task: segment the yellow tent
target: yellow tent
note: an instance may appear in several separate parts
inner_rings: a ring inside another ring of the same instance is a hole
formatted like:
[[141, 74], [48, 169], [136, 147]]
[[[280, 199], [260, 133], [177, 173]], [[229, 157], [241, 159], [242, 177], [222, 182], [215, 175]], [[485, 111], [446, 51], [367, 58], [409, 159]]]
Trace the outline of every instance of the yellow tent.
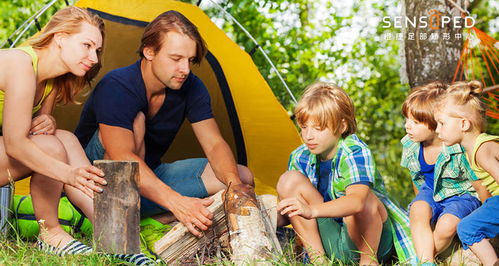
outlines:
[[[247, 165], [255, 176], [257, 194], [275, 194], [275, 185], [280, 175], [286, 170], [288, 158], [291, 151], [302, 143], [297, 132], [287, 113], [277, 100], [266, 82], [257, 69], [250, 56], [220, 30], [201, 9], [196, 6], [171, 0], [81, 0], [76, 3], [77, 6], [88, 8], [102, 17], [105, 21], [106, 31], [103, 65], [96, 82], [108, 71], [131, 64], [139, 58], [136, 53], [144, 27], [159, 14], [168, 10], [178, 10], [195, 24], [208, 45], [209, 52], [199, 66], [195, 66], [192, 71], [202, 80], [209, 90], [216, 119], [224, 138], [228, 142], [240, 164]], [[171, 161], [184, 158], [205, 157], [190, 127], [189, 122], [185, 122], [175, 140], [164, 157], [163, 161]], [[69, 105], [56, 108], [55, 114], [59, 128], [74, 130], [78, 121], [82, 106]], [[27, 194], [29, 189], [28, 181], [24, 180], [16, 183], [16, 194]]]

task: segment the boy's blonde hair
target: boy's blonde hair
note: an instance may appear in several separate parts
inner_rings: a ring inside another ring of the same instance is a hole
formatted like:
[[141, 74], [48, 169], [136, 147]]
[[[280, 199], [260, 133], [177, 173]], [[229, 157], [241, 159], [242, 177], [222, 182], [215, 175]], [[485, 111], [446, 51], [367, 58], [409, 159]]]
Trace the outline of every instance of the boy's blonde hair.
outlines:
[[447, 113], [452, 116], [460, 118], [464, 118], [470, 121], [473, 128], [477, 129], [482, 133], [486, 131], [487, 123], [485, 116], [487, 108], [486, 104], [481, 99], [483, 87], [481, 82], [475, 80], [469, 82], [461, 81], [451, 84], [443, 95], [439, 98], [439, 109]]
[[411, 115], [417, 121], [427, 125], [430, 130], [435, 131], [437, 127], [437, 123], [434, 117], [435, 106], [437, 102], [440, 95], [444, 93], [446, 85], [439, 81], [435, 81], [422, 86], [416, 87], [411, 90], [411, 92], [404, 102], [402, 106], [402, 111], [403, 115], [407, 118]]
[[[98, 28], [104, 42], [104, 22], [100, 17], [83, 8], [73, 6], [69, 6], [56, 12], [38, 36], [37, 34], [29, 40], [29, 44], [34, 48], [43, 48], [48, 46], [54, 38], [54, 34], [61, 33], [74, 34], [80, 31], [82, 23], [86, 22], [87, 23]], [[85, 86], [89, 82], [97, 75], [101, 67], [101, 58], [102, 48], [97, 55], [99, 60], [83, 77], [79, 77], [71, 73], [67, 73], [54, 79], [54, 89], [57, 89], [56, 102], [65, 104], [68, 103], [75, 103], [75, 97]]]
[[[352, 101], [344, 90], [336, 85], [331, 83], [317, 82], [307, 87], [304, 93], [295, 108], [295, 116], [299, 125], [303, 125], [310, 119], [315, 120], [321, 128], [328, 128], [336, 135], [340, 135], [344, 138], [355, 133], [356, 129], [355, 109]], [[345, 131], [341, 133], [342, 127], [342, 120], [346, 122], [347, 127]]]

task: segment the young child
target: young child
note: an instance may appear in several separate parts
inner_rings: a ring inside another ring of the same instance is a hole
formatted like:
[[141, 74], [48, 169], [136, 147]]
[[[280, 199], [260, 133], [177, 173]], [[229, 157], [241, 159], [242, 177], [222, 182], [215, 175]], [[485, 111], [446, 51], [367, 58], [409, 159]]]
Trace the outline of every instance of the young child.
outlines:
[[477, 81], [467, 82], [457, 82], [451, 85], [440, 99], [436, 115], [438, 125], [436, 130], [439, 136], [446, 145], [460, 144], [465, 148], [471, 167], [493, 197], [487, 199], [482, 206], [461, 221], [457, 229], [458, 235], [463, 244], [465, 249], [469, 247], [485, 266], [491, 266], [498, 261], [498, 257], [488, 239], [493, 238], [499, 234], [499, 136], [495, 136], [486, 134], [485, 105], [480, 99], [482, 85]]
[[[456, 228], [460, 220], [480, 206], [480, 202], [472, 185], [472, 180], [477, 180], [466, 159], [464, 149], [458, 144], [445, 147], [435, 131], [437, 127], [437, 123], [434, 118], [434, 107], [438, 98], [445, 90], [445, 85], [439, 82], [434, 82], [414, 89], [403, 103], [402, 112], [406, 119], [405, 127], [407, 134], [401, 141], [403, 145], [401, 165], [409, 169], [417, 195], [410, 205], [410, 224], [414, 245], [420, 262], [430, 264], [434, 263], [434, 257], [448, 247], [456, 233]], [[432, 232], [432, 225], [436, 226]]]
[[415, 258], [415, 252], [410, 239], [409, 221], [407, 215], [387, 198], [382, 178], [376, 169], [372, 154], [367, 145], [355, 135], [356, 125], [353, 103], [344, 90], [332, 84], [319, 82], [309, 86], [295, 108], [296, 119], [301, 129], [301, 134], [304, 144], [291, 153], [288, 169], [280, 178], [277, 185], [277, 191], [281, 201], [278, 207], [279, 213], [289, 220], [304, 244], [312, 261], [319, 262], [324, 254], [331, 258], [347, 262], [359, 259], [361, 265], [377, 264], [377, 260], [383, 260], [390, 256], [392, 249], [396, 250], [399, 260], [404, 261]]

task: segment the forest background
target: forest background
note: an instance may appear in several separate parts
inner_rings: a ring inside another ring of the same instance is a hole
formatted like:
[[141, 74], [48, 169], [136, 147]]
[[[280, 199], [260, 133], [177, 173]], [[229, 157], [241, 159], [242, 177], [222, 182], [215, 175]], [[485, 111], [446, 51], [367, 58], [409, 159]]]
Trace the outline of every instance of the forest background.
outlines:
[[[396, 36], [399, 29], [391, 28], [383, 28], [382, 17], [400, 14], [400, 0], [357, 0], [353, 1], [315, 0], [217, 0], [214, 2], [221, 6], [243, 25], [267, 54], [283, 77], [293, 94], [298, 98], [306, 86], [318, 80], [334, 82], [344, 88], [352, 98], [356, 107], [359, 137], [367, 143], [373, 152], [378, 169], [384, 177], [387, 190], [402, 206], [406, 206], [414, 196], [408, 171], [400, 167], [401, 149], [400, 139], [405, 135], [404, 118], [401, 112], [401, 106], [410, 89], [408, 83], [401, 78], [402, 60], [400, 54], [401, 41], [388, 36]], [[4, 42], [22, 23], [49, 1], [35, 0], [2, 0], [0, 4], [0, 43]], [[470, 3], [469, 11], [476, 21], [475, 26], [497, 40], [499, 36], [499, 1], [491, 0], [475, 0]], [[248, 52], [252, 51], [256, 46], [246, 34], [216, 8], [211, 0], [202, 0], [200, 6], [241, 48]], [[289, 94], [260, 51], [256, 51], [251, 57], [281, 103], [291, 114], [294, 104]], [[67, 1], [60, 0], [39, 19], [40, 25], [44, 25], [55, 11], [65, 6]], [[498, 120], [489, 119], [489, 133], [499, 134], [499, 124]], [[29, 36], [38, 30], [34, 27], [24, 36]], [[196, 5], [199, 0], [182, 0]], [[73, 4], [74, 0], [68, 0], [68, 4]]]

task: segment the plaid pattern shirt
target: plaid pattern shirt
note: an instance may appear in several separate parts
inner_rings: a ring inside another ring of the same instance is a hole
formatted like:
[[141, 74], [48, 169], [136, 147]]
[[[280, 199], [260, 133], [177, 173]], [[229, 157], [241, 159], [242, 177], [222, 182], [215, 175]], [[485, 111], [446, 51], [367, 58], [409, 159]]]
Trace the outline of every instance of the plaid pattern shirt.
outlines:
[[[435, 165], [434, 176], [433, 198], [437, 202], [453, 196], [460, 195], [468, 193], [476, 197], [478, 196], [470, 181], [479, 180], [471, 169], [464, 150], [461, 145], [456, 144], [452, 146], [444, 146], [441, 153], [439, 154]], [[403, 150], [401, 162], [401, 166], [409, 169], [412, 179], [418, 190], [425, 182], [424, 176], [421, 172], [421, 167], [418, 158], [420, 150], [420, 142], [414, 142], [406, 135], [401, 141], [403, 146]]]
[[[372, 190], [378, 197], [385, 206], [392, 223], [392, 230], [394, 238], [394, 244], [398, 257], [401, 262], [405, 262], [414, 263], [416, 256], [415, 250], [411, 240], [411, 235], [409, 225], [409, 219], [406, 212], [390, 200], [387, 195], [382, 178], [377, 170], [370, 150], [367, 145], [363, 142], [354, 134], [345, 138], [340, 139], [338, 145], [338, 150], [331, 162], [333, 167], [329, 176], [331, 181], [328, 190], [329, 195], [333, 200], [345, 195], [346, 187], [351, 184], [364, 181], [371, 182], [373, 185]], [[288, 165], [288, 170], [297, 170], [307, 177], [316, 188], [318, 184], [318, 171], [317, 156], [311, 153], [308, 149], [306, 145], [302, 145], [292, 152]]]

